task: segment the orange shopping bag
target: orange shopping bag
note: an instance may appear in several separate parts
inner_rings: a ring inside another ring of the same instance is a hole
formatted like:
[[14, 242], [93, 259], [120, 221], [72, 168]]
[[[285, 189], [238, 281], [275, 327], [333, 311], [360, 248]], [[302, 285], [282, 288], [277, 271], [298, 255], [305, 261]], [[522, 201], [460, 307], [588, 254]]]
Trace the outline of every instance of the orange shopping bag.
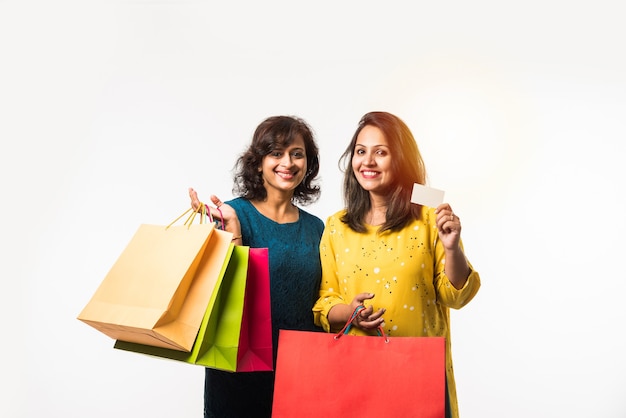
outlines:
[[141, 353], [231, 372], [249, 372], [273, 370], [272, 330], [271, 315], [268, 248], [234, 247], [234, 249], [218, 291], [210, 302], [196, 340], [190, 353], [118, 340], [113, 347], [122, 350]]
[[192, 224], [194, 212], [182, 226], [141, 225], [77, 318], [114, 339], [185, 351], [190, 351], [196, 338], [208, 302], [223, 272], [222, 267], [228, 260], [232, 251], [232, 234], [215, 228], [213, 223]]

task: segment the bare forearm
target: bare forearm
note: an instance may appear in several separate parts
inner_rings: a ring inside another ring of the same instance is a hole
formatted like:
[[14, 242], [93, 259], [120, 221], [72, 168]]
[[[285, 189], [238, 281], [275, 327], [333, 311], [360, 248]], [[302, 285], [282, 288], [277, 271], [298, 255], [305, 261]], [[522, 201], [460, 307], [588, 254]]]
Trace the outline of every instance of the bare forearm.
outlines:
[[470, 269], [465, 256], [460, 247], [454, 250], [446, 250], [446, 257], [445, 272], [452, 285], [457, 289], [461, 289], [464, 285], [470, 273]]
[[346, 323], [349, 319], [353, 311], [353, 309], [350, 305], [346, 304], [338, 304], [333, 306], [328, 313], [328, 320], [331, 326], [331, 330], [338, 330], [342, 328]]

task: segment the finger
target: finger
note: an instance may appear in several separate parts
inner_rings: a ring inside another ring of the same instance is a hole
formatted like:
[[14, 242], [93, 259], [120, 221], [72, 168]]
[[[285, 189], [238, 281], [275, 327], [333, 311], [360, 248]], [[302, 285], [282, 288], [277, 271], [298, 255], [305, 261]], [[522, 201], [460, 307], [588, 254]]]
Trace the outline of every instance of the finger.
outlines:
[[372, 299], [375, 295], [372, 293], [359, 293], [361, 294], [356, 295], [354, 299], [357, 303], [362, 304], [365, 300]]
[[193, 188], [189, 188], [189, 194], [191, 201], [192, 207], [195, 211], [196, 210], [199, 208], [200, 204], [200, 202], [198, 198], [197, 193]]
[[461, 225], [460, 220], [457, 215], [452, 214], [445, 217], [448, 219], [444, 219], [441, 225], [441, 231], [444, 233], [455, 233], [459, 234], [461, 230]]
[[361, 320], [358, 324], [361, 328], [366, 329], [375, 329], [382, 325], [384, 323], [384, 319], [382, 318], [378, 318], [374, 320]]
[[371, 306], [369, 306], [362, 309], [359, 311], [359, 315], [362, 319], [367, 320], [373, 312], [373, 307]]
[[441, 212], [438, 216], [437, 220], [437, 224], [440, 230], [449, 230], [457, 224], [459, 220], [458, 216], [454, 214], [451, 210], [447, 210]]
[[382, 316], [386, 311], [386, 309], [384, 308], [380, 308], [379, 310], [374, 313], [373, 312], [370, 316], [369, 314], [369, 320], [372, 321], [376, 320], [381, 318]]
[[214, 205], [219, 208], [223, 203], [217, 196], [213, 195], [211, 195], [211, 200]]
[[436, 222], [438, 229], [438, 230], [443, 231], [450, 219], [449, 215], [446, 214], [442, 212], [438, 215]]
[[375, 327], [382, 323], [383, 321], [382, 314], [384, 313], [379, 310], [375, 313], [365, 315], [361, 316], [360, 320], [360, 324], [361, 322], [369, 327]]
[[447, 203], [442, 203], [435, 209], [435, 213], [438, 214], [443, 211], [449, 210], [447, 211], [452, 211], [452, 210], [451, 206]]

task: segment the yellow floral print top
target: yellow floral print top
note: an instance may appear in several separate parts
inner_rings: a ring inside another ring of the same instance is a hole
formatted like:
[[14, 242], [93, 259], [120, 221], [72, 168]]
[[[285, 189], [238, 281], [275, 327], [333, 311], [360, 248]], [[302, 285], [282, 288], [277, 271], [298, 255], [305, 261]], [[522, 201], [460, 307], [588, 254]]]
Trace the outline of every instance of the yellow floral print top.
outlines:
[[[470, 265], [471, 273], [462, 289], [456, 289], [449, 281], [444, 271], [445, 255], [443, 245], [439, 242], [434, 209], [422, 207], [420, 219], [413, 221], [400, 231], [377, 234], [378, 227], [368, 226], [367, 233], [357, 233], [340, 221], [343, 210], [329, 217], [320, 244], [320, 255], [322, 267], [322, 278], [319, 298], [313, 308], [315, 323], [329, 332], [339, 330], [331, 330], [327, 317], [330, 310], [335, 305], [344, 303], [349, 304], [357, 294], [365, 292], [374, 293], [375, 297], [366, 301], [366, 305], [373, 305], [374, 309], [384, 308], [385, 333], [390, 336], [427, 336], [446, 337], [446, 372], [452, 416], [457, 417], [458, 413], [450, 347], [449, 308], [459, 309], [468, 303], [476, 294], [480, 286], [480, 278]], [[352, 326], [349, 333], [355, 335], [365, 335], [362, 330]]]

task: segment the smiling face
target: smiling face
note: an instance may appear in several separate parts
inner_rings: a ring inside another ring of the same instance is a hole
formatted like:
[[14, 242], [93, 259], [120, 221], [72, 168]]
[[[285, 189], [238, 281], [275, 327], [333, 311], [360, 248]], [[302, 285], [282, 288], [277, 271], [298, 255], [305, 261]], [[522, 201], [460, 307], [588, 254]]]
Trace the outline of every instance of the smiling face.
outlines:
[[282, 193], [293, 193], [294, 190], [303, 180], [307, 170], [307, 162], [305, 145], [302, 137], [298, 135], [292, 143], [285, 148], [276, 148], [263, 158], [261, 169], [265, 187], [268, 193], [275, 191]]
[[393, 183], [393, 174], [391, 168], [391, 155], [388, 142], [382, 131], [377, 127], [370, 125], [366, 125], [360, 132], [357, 137], [352, 158], [352, 168], [355, 176], [362, 188], [371, 193], [378, 194], [384, 194]]

